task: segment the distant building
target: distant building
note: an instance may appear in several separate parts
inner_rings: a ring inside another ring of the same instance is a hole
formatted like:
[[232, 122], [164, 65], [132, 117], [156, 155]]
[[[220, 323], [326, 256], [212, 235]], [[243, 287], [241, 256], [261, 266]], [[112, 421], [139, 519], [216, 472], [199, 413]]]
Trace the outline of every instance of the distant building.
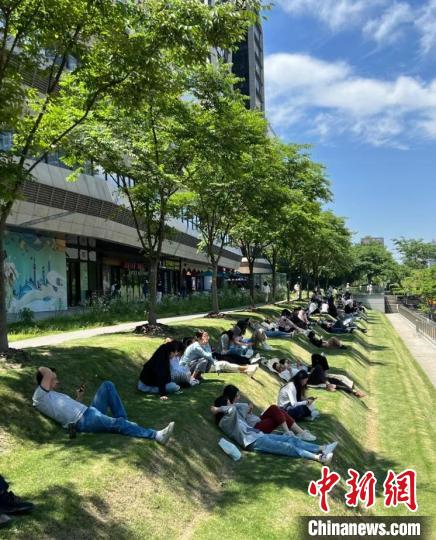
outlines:
[[264, 78], [263, 36], [263, 31], [260, 23], [257, 23], [248, 29], [245, 39], [239, 45], [238, 49], [233, 53], [232, 58], [233, 65], [232, 70], [236, 76], [242, 79], [238, 86], [241, 92], [250, 98], [247, 101], [247, 108], [265, 111]]
[[380, 245], [384, 246], [384, 238], [382, 237], [378, 237], [366, 236], [361, 239], [361, 245], [368, 245], [374, 243], [380, 244]]

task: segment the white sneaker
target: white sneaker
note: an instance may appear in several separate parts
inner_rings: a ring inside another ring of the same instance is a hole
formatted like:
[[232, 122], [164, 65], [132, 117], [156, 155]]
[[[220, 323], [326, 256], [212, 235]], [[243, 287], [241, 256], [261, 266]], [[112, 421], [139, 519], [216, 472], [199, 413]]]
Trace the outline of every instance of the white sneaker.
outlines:
[[333, 452], [336, 448], [339, 442], [335, 441], [331, 443], [323, 446], [323, 453], [328, 454]]
[[243, 356], [247, 357], [245, 358], [249, 358], [253, 357], [254, 353], [254, 350], [252, 349], [247, 349], [247, 350]]
[[200, 381], [198, 379], [192, 378], [191, 378], [190, 382], [190, 386], [194, 386], [200, 384]]
[[325, 464], [329, 464], [332, 460], [333, 456], [333, 452], [328, 454], [322, 453], [319, 459], [320, 463]]
[[166, 445], [168, 442], [173, 432], [175, 424], [175, 422], [170, 422], [167, 427], [159, 431], [157, 431], [156, 436], [156, 440], [159, 444]]
[[271, 350], [273, 349], [271, 345], [265, 342], [262, 345], [262, 349], [265, 350]]
[[248, 376], [253, 377], [257, 370], [259, 366], [257, 365], [249, 365], [248, 367], [247, 365], [247, 370], [246, 372]]
[[298, 438], [307, 442], [312, 442], [316, 440], [316, 436], [311, 433], [307, 430], [304, 430], [302, 433], [298, 434]]
[[320, 414], [318, 410], [314, 409], [311, 412], [311, 419], [314, 420], [318, 419], [320, 416]]
[[254, 364], [260, 361], [261, 359], [261, 358], [257, 353], [256, 355], [251, 357], [250, 360], [250, 364]]

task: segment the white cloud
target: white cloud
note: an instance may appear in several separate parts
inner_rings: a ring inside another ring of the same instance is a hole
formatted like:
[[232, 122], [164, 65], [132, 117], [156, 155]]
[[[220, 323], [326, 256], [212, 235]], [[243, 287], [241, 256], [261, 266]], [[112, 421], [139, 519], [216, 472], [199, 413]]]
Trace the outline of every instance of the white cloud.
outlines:
[[426, 54], [432, 51], [436, 46], [436, 0], [429, 0], [425, 6], [421, 9], [418, 17], [415, 24], [420, 36], [421, 51]]
[[348, 27], [352, 24], [358, 23], [377, 6], [385, 4], [386, 0], [278, 0], [278, 4], [287, 12], [293, 15], [310, 15], [315, 17], [320, 20], [334, 30], [337, 30]]
[[274, 127], [281, 131], [299, 122], [299, 126], [311, 124], [307, 129], [308, 133], [315, 134], [323, 139], [347, 133], [356, 138], [377, 146], [389, 145], [403, 148], [408, 137], [429, 137], [436, 138], [436, 79], [428, 83], [412, 77], [401, 76], [393, 80], [385, 80], [361, 77], [357, 75], [350, 65], [343, 62], [330, 63], [304, 54], [280, 54], [268, 55], [265, 60], [265, 75], [267, 95], [268, 114]]
[[421, 51], [425, 55], [436, 49], [436, 0], [429, 0], [415, 4], [406, 1], [386, 0], [277, 0], [277, 4], [286, 12], [293, 16], [310, 16], [319, 20], [333, 31], [337, 32], [349, 29], [358, 25], [362, 28], [362, 32], [366, 37], [375, 41], [380, 45], [390, 45], [394, 43], [408, 30], [414, 31], [419, 38]]
[[413, 22], [414, 18], [414, 14], [411, 7], [408, 3], [402, 2], [400, 3], [395, 3], [388, 7], [380, 17], [369, 20], [365, 25], [363, 29], [364, 33], [370, 38], [374, 40], [378, 43], [394, 43], [403, 33], [404, 25]]

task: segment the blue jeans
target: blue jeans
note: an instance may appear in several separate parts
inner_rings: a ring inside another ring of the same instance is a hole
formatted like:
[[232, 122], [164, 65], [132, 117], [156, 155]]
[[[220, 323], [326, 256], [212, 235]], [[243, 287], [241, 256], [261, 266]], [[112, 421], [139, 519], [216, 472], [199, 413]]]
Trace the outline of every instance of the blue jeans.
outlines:
[[267, 337], [281, 337], [285, 338], [288, 337], [292, 337], [292, 333], [290, 332], [286, 332], [279, 330], [267, 330], [266, 329], [265, 334]]
[[[159, 392], [159, 388], [156, 386], [149, 386], [145, 385], [142, 381], [138, 381], [137, 389], [145, 393], [156, 394], [160, 393]], [[165, 389], [168, 394], [174, 393], [179, 391], [180, 390], [180, 386], [174, 382], [171, 382], [166, 384]]]
[[321, 452], [321, 447], [318, 445], [304, 441], [293, 436], [271, 434], [267, 434], [260, 437], [250, 445], [250, 449], [258, 452], [274, 454], [292, 457], [299, 457], [307, 459], [314, 459], [317, 453]]
[[[77, 432], [84, 432], [99, 433], [104, 432], [119, 433], [127, 436], [151, 439], [155, 439], [157, 430], [144, 428], [133, 422], [127, 420], [127, 415], [121, 400], [113, 383], [109, 381], [104, 381], [97, 391], [92, 402], [76, 425]], [[106, 416], [107, 409], [109, 408], [113, 416]]]

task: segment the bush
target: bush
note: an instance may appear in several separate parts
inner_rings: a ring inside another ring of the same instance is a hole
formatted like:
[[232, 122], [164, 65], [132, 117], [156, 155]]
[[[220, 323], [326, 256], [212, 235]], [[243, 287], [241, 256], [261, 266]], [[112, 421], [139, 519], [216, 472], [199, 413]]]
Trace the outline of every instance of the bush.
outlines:
[[24, 325], [29, 326], [34, 324], [34, 312], [29, 308], [22, 308], [18, 313], [18, 319], [20, 323]]

